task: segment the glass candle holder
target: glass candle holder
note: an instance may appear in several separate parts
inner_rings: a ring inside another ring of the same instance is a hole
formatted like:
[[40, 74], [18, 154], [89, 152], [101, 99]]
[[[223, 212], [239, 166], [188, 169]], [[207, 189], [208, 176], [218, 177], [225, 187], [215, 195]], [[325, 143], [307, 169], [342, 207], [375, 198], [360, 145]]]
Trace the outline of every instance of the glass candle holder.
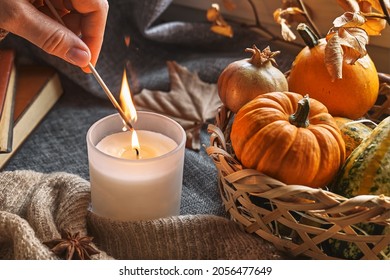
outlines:
[[[184, 129], [175, 121], [165, 116], [150, 112], [138, 111], [138, 119], [134, 125], [135, 131], [144, 131], [149, 132], [148, 145], [152, 145], [156, 148], [163, 144], [160, 137], [168, 138], [174, 141], [175, 147], [165, 154], [145, 159], [130, 159], [114, 156], [102, 151], [97, 145], [105, 138], [116, 138], [116, 134], [121, 133], [124, 125], [119, 114], [114, 114], [101, 119], [92, 125], [88, 131], [86, 139], [87, 143], [91, 192], [91, 200], [92, 212], [97, 215], [115, 220], [130, 221], [155, 219], [165, 217], [179, 215], [183, 175], [186, 135]], [[107, 145], [115, 146], [119, 144], [114, 140]], [[141, 147], [140, 153], [142, 157], [142, 138], [139, 138]], [[153, 137], [155, 132], [159, 137]]]

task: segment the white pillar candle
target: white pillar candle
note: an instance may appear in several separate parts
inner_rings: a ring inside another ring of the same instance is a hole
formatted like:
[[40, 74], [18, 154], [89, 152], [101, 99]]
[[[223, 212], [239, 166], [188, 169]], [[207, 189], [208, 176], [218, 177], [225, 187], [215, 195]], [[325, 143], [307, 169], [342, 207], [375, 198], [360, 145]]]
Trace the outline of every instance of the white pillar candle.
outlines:
[[132, 132], [119, 132], [123, 125], [120, 118], [117, 114], [104, 118], [93, 125], [89, 130], [87, 136], [88, 154], [90, 173], [92, 210], [95, 214], [116, 220], [145, 220], [171, 216], [179, 214], [184, 160], [185, 133], [181, 126], [169, 118], [153, 113], [139, 112], [136, 129], [140, 145], [140, 154], [141, 158], [137, 159], [135, 153], [132, 149], [129, 142]]

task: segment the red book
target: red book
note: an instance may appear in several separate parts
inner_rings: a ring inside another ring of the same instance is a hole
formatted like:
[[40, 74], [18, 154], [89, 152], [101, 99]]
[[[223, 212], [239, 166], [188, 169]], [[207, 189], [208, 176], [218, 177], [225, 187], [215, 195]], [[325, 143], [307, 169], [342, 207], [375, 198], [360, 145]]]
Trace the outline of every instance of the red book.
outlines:
[[11, 151], [12, 147], [12, 140], [13, 118], [14, 99], [15, 93], [16, 73], [15, 64], [14, 66], [15, 52], [12, 50], [0, 49], [0, 153], [7, 153]]

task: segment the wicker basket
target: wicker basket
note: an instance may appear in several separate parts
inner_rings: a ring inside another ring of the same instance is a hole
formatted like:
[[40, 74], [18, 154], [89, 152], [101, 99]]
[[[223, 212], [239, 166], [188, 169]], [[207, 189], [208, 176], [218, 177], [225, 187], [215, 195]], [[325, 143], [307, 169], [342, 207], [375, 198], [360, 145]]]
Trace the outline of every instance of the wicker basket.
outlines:
[[[362, 195], [349, 199], [326, 190], [297, 185], [287, 185], [255, 170], [243, 168], [233, 154], [228, 137], [233, 114], [224, 107], [220, 107], [215, 125], [209, 125], [210, 139], [210, 146], [206, 149], [208, 154], [213, 160], [218, 171], [219, 187], [225, 209], [233, 220], [237, 222], [246, 232], [255, 234], [272, 243], [279, 249], [286, 252], [295, 257], [306, 257], [314, 259], [347, 259], [351, 258], [366, 259], [390, 259], [390, 197], [371, 195]], [[367, 117], [377, 122], [390, 114], [390, 76], [380, 73], [381, 88], [377, 104], [370, 111]]]

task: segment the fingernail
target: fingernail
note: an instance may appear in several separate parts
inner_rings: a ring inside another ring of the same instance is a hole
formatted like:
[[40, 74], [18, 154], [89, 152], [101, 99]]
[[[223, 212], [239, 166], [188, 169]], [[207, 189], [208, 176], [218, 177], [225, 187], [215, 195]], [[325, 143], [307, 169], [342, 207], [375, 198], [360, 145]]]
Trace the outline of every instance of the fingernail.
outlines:
[[84, 50], [77, 48], [71, 48], [66, 54], [66, 58], [72, 63], [81, 67], [86, 67], [88, 64], [90, 60], [89, 53]]

